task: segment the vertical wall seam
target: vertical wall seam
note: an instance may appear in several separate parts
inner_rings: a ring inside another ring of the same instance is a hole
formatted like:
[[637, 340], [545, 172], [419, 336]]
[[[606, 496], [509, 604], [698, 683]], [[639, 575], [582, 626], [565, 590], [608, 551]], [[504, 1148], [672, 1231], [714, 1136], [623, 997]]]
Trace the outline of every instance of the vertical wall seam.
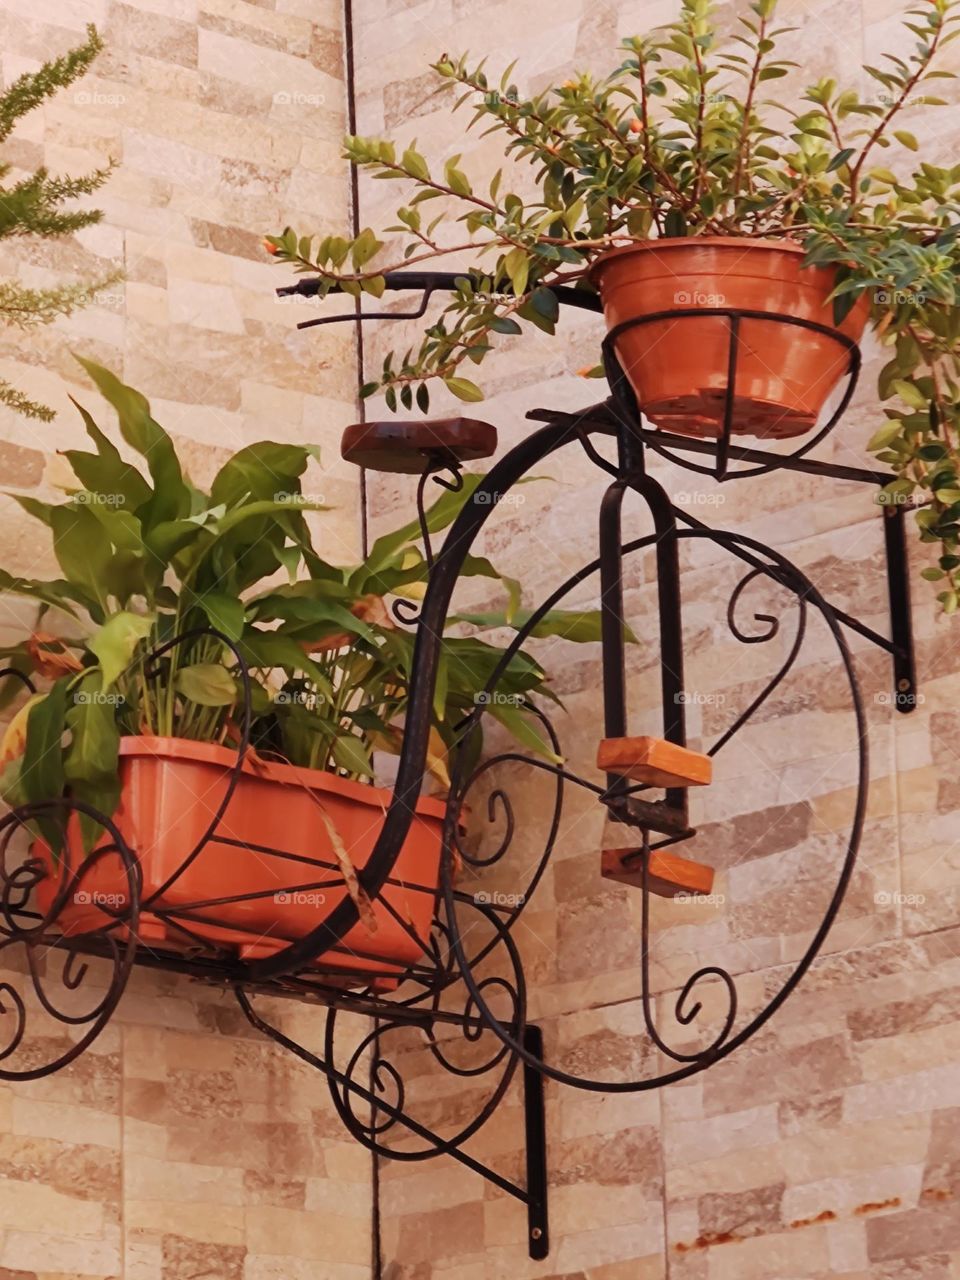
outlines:
[[[347, 120], [347, 131], [351, 136], [357, 133], [353, 0], [343, 0], [344, 74]], [[355, 334], [355, 355], [357, 366], [357, 384], [356, 401], [358, 421], [365, 422], [365, 405], [360, 393], [364, 379], [364, 340], [360, 317], [362, 313], [362, 297], [354, 299], [354, 307], [357, 318], [354, 326]], [[359, 188], [359, 171], [355, 162], [349, 161], [350, 183], [350, 220], [352, 238], [356, 238], [360, 232]], [[368, 553], [369, 545], [366, 469], [360, 467], [360, 526], [362, 555], [365, 560]]]
[[[354, 25], [352, 0], [343, 0], [344, 73], [348, 133], [353, 136], [357, 131]], [[372, 1280], [382, 1280], [380, 1185], [379, 1156], [375, 1150], [371, 1150], [371, 1266]], [[361, 317], [363, 301], [358, 297], [355, 301], [355, 356], [357, 367], [356, 405], [359, 422], [365, 421], [364, 402], [360, 393], [364, 379], [364, 344]], [[350, 218], [352, 235], [355, 239], [360, 233], [359, 174], [356, 163], [350, 160]], [[360, 528], [362, 557], [368, 556], [369, 544], [366, 469], [360, 468]], [[376, 1051], [371, 1066], [371, 1092], [375, 1091]], [[371, 1107], [371, 1132], [376, 1133], [376, 1103]]]

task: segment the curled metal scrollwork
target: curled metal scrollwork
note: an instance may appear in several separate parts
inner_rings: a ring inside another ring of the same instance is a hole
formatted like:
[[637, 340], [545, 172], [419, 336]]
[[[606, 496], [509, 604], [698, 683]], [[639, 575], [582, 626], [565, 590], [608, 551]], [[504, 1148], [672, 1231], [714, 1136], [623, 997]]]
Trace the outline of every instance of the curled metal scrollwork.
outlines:
[[[439, 983], [418, 997], [402, 1002], [403, 1018], [392, 1020], [385, 1014], [358, 1043], [341, 1069], [337, 1067], [336, 1030], [341, 1017], [334, 1007], [327, 1014], [324, 1057], [334, 1107], [350, 1134], [367, 1148], [389, 1158], [411, 1162], [459, 1149], [493, 1114], [510, 1086], [519, 1059], [491, 1032], [469, 990], [465, 990], [458, 970], [450, 966], [441, 942]], [[426, 1052], [448, 1072], [465, 1080], [499, 1073], [485, 1101], [463, 1122], [458, 1117], [456, 1131], [448, 1137], [437, 1133], [433, 1123], [419, 1121], [405, 1085], [400, 1054]], [[461, 909], [478, 912], [479, 920], [494, 936], [483, 948], [489, 970], [492, 955], [500, 972], [488, 974], [478, 982], [485, 1003], [498, 998], [505, 1007], [497, 1019], [522, 1038], [526, 1013], [526, 990], [517, 947], [496, 912], [467, 894], [456, 893]], [[382, 1140], [395, 1129], [421, 1141], [415, 1150], [388, 1144]], [[458, 1062], [454, 1049], [459, 1038], [469, 1049], [473, 1060]], [[476, 1048], [488, 1039], [492, 1042], [489, 1054], [477, 1055]], [[438, 920], [438, 938], [448, 937], [446, 926]], [[451, 1028], [451, 1037], [437, 1035], [442, 1025]], [[410, 1019], [419, 1010], [424, 1015], [419, 1022]]]
[[[568, 1085], [596, 1092], [634, 1092], [654, 1088], [689, 1077], [735, 1050], [759, 1029], [791, 993], [814, 960], [839, 909], [851, 875], [861, 835], [866, 796], [867, 768], [862, 701], [850, 654], [836, 614], [805, 576], [782, 556], [750, 538], [700, 526], [675, 531], [678, 539], [710, 539], [751, 566], [733, 590], [727, 611], [727, 623], [736, 640], [746, 644], [770, 642], [783, 633], [782, 619], [767, 608], [753, 613], [758, 630], [745, 627], [737, 614], [751, 585], [767, 580], [788, 593], [797, 624], [783, 662], [745, 709], [708, 750], [713, 756], [742, 728], [785, 679], [795, 663], [807, 633], [808, 608], [814, 608], [834, 638], [845, 675], [857, 731], [858, 775], [849, 840], [829, 905], [811, 943], [779, 991], [759, 1013], [737, 1029], [738, 998], [734, 977], [718, 964], [703, 964], [683, 982], [671, 1008], [678, 1028], [692, 1028], [705, 1010], [700, 994], [705, 984], [721, 987], [726, 997], [716, 1015], [718, 1024], [698, 1048], [676, 1048], [656, 1025], [650, 969], [649, 885], [647, 878], [650, 832], [638, 832], [643, 838], [642, 925], [638, 958], [641, 984], [640, 1005], [645, 1031], [652, 1045], [675, 1065], [645, 1078], [630, 1080], [594, 1079], [561, 1069], [533, 1055], [510, 1030], [491, 1014], [483, 981], [477, 975], [479, 958], [458, 918], [458, 895], [449, 867], [442, 880], [451, 945], [476, 1012], [512, 1053], [546, 1076]], [[454, 835], [454, 844], [463, 862], [477, 870], [502, 862], [510, 848], [520, 819], [500, 782], [488, 792], [486, 813], [489, 823], [503, 822], [505, 831], [491, 856], [470, 856]], [[555, 773], [559, 792], [570, 781], [602, 794], [604, 789], [562, 767], [505, 752], [481, 764], [464, 783], [454, 776], [455, 794], [461, 800], [483, 775], [499, 766], [520, 761]], [[556, 605], [566, 592], [599, 567], [597, 561], [550, 595], [549, 607]], [[555, 830], [527, 895], [536, 885], [558, 834]], [[536, 613], [516, 638], [513, 650], [523, 643], [538, 617]], [[649, 539], [639, 539], [623, 548], [625, 552], [651, 544]], [[508, 911], [503, 917], [508, 931], [514, 920]], [[561, 752], [550, 729], [556, 755]]]
[[[416, 506], [420, 535], [424, 548], [425, 565], [428, 571], [433, 567], [434, 556], [425, 501], [425, 491], [428, 480], [451, 493], [462, 492], [465, 481], [460, 464], [444, 455], [437, 457], [426, 455], [425, 465], [418, 482], [416, 497]], [[399, 597], [391, 603], [391, 612], [396, 621], [405, 626], [417, 626], [421, 616], [420, 606], [409, 598]]]
[[737, 623], [736, 610], [748, 587], [757, 580], [772, 580], [789, 592], [797, 610], [797, 622], [793, 640], [784, 662], [760, 692], [709, 749], [710, 756], [716, 755], [754, 715], [784, 681], [793, 667], [804, 643], [807, 625], [807, 602], [802, 590], [790, 587], [788, 574], [772, 565], [760, 565], [747, 573], [734, 588], [727, 608], [727, 622], [730, 631], [739, 642], [746, 644], [765, 643], [774, 640], [780, 633], [782, 620], [770, 613], [754, 612], [753, 620], [766, 625], [765, 630], [752, 634], [745, 632]]
[[[8, 970], [0, 984], [0, 1080], [29, 1080], [49, 1075], [72, 1062], [96, 1039], [110, 1019], [125, 988], [136, 954], [141, 889], [140, 870], [134, 855], [111, 820], [81, 801], [65, 799], [15, 808], [0, 820], [0, 966]], [[88, 854], [79, 849], [74, 819], [83, 816], [94, 821], [104, 834]], [[96, 884], [107, 861], [111, 886], [122, 885], [122, 891], [99, 899]], [[27, 1036], [30, 1024], [44, 1021], [74, 1034]], [[72, 913], [78, 904], [94, 904], [96, 927]], [[59, 833], [57, 854], [44, 841], [42, 833]], [[43, 1044], [53, 1056], [38, 1062], [36, 1044]], [[20, 953], [24, 962], [14, 968], [6, 962]], [[87, 991], [91, 998], [86, 1004], [78, 998]]]

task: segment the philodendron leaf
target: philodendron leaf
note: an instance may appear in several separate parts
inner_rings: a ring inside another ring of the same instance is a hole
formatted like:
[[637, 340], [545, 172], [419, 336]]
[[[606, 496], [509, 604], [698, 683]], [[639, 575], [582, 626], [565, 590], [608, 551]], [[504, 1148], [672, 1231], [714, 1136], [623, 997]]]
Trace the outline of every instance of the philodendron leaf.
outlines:
[[[72, 796], [87, 803], [107, 817], [112, 817], [119, 802], [120, 788], [118, 761], [120, 735], [116, 714], [117, 697], [106, 692], [100, 672], [94, 670], [85, 675], [69, 696], [65, 722], [70, 735], [70, 742], [64, 757], [64, 771]], [[84, 847], [90, 850], [104, 834], [101, 824], [89, 815], [81, 814], [80, 821]]]
[[180, 463], [170, 437], [152, 417], [149, 402], [141, 393], [123, 383], [111, 372], [93, 361], [77, 357], [79, 362], [91, 377], [104, 397], [116, 409], [121, 433], [125, 441], [145, 458], [155, 487], [150, 497], [136, 512], [146, 528], [165, 520], [174, 520], [189, 513], [191, 506], [190, 490], [184, 482]]
[[233, 678], [222, 665], [213, 663], [202, 663], [180, 669], [175, 678], [175, 686], [178, 692], [198, 705], [210, 707], [219, 707], [232, 705], [237, 699], [237, 688]]
[[[402, 548], [420, 539], [419, 521], [414, 520], [401, 528], [378, 538], [371, 549], [366, 561], [351, 574], [350, 584], [359, 591], [371, 589], [364, 586], [373, 576], [396, 563], [395, 559]], [[457, 490], [447, 490], [425, 511], [426, 524], [430, 533], [440, 532], [454, 522], [463, 508], [473, 501], [478, 488], [486, 478], [483, 474], [467, 473], [462, 476], [462, 486]], [[484, 505], [495, 505], [495, 498], [491, 495], [483, 493]], [[541, 476], [527, 476], [522, 483], [545, 478]]]
[[520, 744], [553, 764], [563, 764], [563, 758], [555, 753], [521, 708], [492, 698], [485, 708], [497, 720], [505, 727]]
[[112, 497], [116, 502], [134, 510], [145, 504], [151, 496], [151, 489], [138, 470], [124, 460], [117, 449], [104, 434], [86, 409], [71, 397], [71, 401], [81, 415], [88, 434], [97, 446], [96, 454], [72, 449], [63, 452], [83, 487], [92, 492]]
[[350, 733], [337, 737], [333, 745], [333, 757], [336, 764], [341, 768], [349, 772], [369, 777], [373, 776], [373, 766], [370, 754], [360, 738]]
[[[600, 610], [577, 611], [550, 610], [534, 624], [530, 632], [532, 638], [542, 638], [554, 636], [581, 643], [601, 640], [602, 615]], [[457, 614], [457, 619], [485, 629], [509, 625], [519, 630], [526, 626], [533, 611], [518, 609], [511, 618], [499, 612]], [[629, 642], [636, 643], [636, 637], [632, 630], [624, 623], [624, 635]]]
[[300, 493], [300, 478], [311, 458], [319, 459], [319, 447], [281, 444], [270, 441], [261, 441], [245, 447], [227, 461], [214, 479], [211, 489], [212, 502], [232, 507], [247, 498], [264, 500], [277, 499], [280, 495], [295, 499]]
[[195, 601], [197, 605], [205, 614], [212, 626], [233, 641], [239, 640], [243, 633], [245, 621], [245, 610], [243, 602], [239, 599], [224, 593], [204, 592], [197, 595]]
[[[56, 681], [46, 695], [32, 706], [28, 716], [25, 748], [20, 764], [16, 789], [16, 802], [29, 804], [59, 799], [63, 794], [66, 782], [61, 741], [64, 732], [67, 703], [67, 686], [74, 677], [68, 676]], [[62, 847], [63, 823], [57, 815], [37, 818], [37, 826], [43, 838], [57, 854]]]
[[87, 643], [89, 650], [97, 657], [102, 677], [102, 691], [108, 691], [130, 663], [138, 643], [150, 635], [156, 620], [156, 614], [139, 615], [128, 611], [122, 611], [111, 616]]
[[70, 582], [77, 584], [94, 599], [102, 601], [107, 591], [106, 583], [109, 576], [113, 557], [113, 548], [105, 529], [88, 508], [71, 504], [65, 504], [52, 509], [51, 522], [54, 539], [54, 550], [63, 573]]
[[88, 601], [87, 594], [74, 585], [63, 580], [44, 582], [14, 577], [0, 569], [0, 593], [8, 592], [36, 599], [48, 606], [62, 610], [76, 618], [76, 610], [71, 606], [75, 603], [86, 609], [92, 602]]

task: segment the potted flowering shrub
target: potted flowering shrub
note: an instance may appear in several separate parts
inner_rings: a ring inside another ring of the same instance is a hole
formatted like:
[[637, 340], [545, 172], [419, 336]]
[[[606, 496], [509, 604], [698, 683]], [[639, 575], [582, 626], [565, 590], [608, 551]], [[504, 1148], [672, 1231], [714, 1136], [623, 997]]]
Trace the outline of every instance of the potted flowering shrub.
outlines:
[[958, 35], [956, 0], [921, 0], [905, 14], [904, 46], [865, 69], [876, 88], [865, 96], [826, 77], [787, 101], [770, 90], [793, 66], [777, 55], [776, 0], [756, 0], [725, 39], [718, 34], [709, 0], [681, 0], [677, 21], [624, 42], [622, 60], [606, 75], [582, 74], [527, 98], [511, 82], [512, 66], [496, 81], [464, 58], [443, 56], [433, 65], [440, 83], [459, 93], [455, 106], [503, 138], [505, 154], [521, 168], [515, 182], [502, 168], [481, 184], [468, 177], [457, 154], [440, 163], [388, 140], [348, 137], [344, 156], [377, 178], [406, 180], [411, 190], [385, 240], [366, 227], [356, 238], [300, 236], [290, 228], [266, 241], [275, 257], [319, 278], [320, 289], [381, 294], [389, 269], [454, 260], [463, 270], [455, 293], [416, 351], [388, 357], [365, 393], [384, 392], [389, 407], [428, 406], [430, 382], [439, 381], [463, 401], [481, 400], [483, 391], [464, 372], [482, 363], [500, 335], [520, 333], [525, 323], [552, 334], [559, 313], [553, 287], [563, 283], [598, 291], [619, 360], [653, 423], [690, 434], [718, 435], [728, 380], [729, 321], [722, 309], [743, 311], [733, 428], [759, 436], [790, 436], [811, 430], [868, 323], [890, 353], [880, 378], [880, 398], [891, 403], [867, 446], [896, 473], [883, 497], [895, 502], [918, 492], [925, 505], [918, 513], [922, 539], [942, 544], [939, 565], [924, 574], [943, 583], [940, 600], [948, 613], [960, 604], [960, 379], [957, 295], [960, 168], [909, 160], [920, 144], [900, 119], [907, 108], [940, 106], [938, 54]]
[[[33, 633], [2, 651], [7, 665], [49, 684], [16, 712], [3, 741], [1, 791], [11, 805], [42, 805], [66, 794], [113, 819], [139, 861], [142, 877], [140, 939], [166, 949], [214, 942], [248, 958], [269, 954], [313, 929], [346, 893], [359, 894], [356, 876], [374, 847], [391, 792], [372, 784], [374, 750], [400, 750], [413, 638], [391, 620], [388, 599], [421, 594], [428, 570], [416, 523], [379, 538], [362, 565], [336, 567], [319, 554], [306, 515], [325, 508], [303, 496], [302, 479], [315, 448], [259, 441], [227, 460], [206, 494], [187, 479], [170, 438], [153, 418], [147, 400], [105, 369], [84, 360], [87, 371], [117, 413], [123, 443], [147, 460], [147, 473], [127, 461], [87, 411], [78, 406], [95, 451], [66, 451], [78, 485], [58, 504], [18, 497], [26, 511], [49, 526], [62, 577], [48, 582], [0, 574], [0, 589], [37, 599], [41, 616]], [[376, 903], [361, 901], [361, 922], [321, 966], [383, 972], [416, 959], [430, 930], [445, 807], [440, 799], [422, 796], [389, 885]], [[102, 823], [76, 815], [64, 826], [49, 810], [31, 821], [45, 878], [37, 885], [38, 902], [66, 932], [83, 933], [111, 923], [109, 904], [124, 904], [126, 879], [118, 855], [102, 857], [84, 873], [82, 893], [70, 893], [87, 852], [104, 846]], [[504, 651], [466, 635], [446, 641], [428, 765], [444, 781], [447, 753]], [[508, 662], [501, 685], [517, 696], [491, 710], [529, 749], [550, 754], [523, 702], [528, 695], [547, 692], [545, 671], [520, 650]], [[542, 620], [541, 631], [598, 639], [598, 615], [557, 613]], [[426, 515], [433, 533], [450, 524], [481, 478], [467, 475], [461, 493], [445, 493]], [[519, 586], [505, 578], [510, 602], [500, 621], [520, 621]], [[501, 580], [490, 561], [471, 556], [464, 571]]]

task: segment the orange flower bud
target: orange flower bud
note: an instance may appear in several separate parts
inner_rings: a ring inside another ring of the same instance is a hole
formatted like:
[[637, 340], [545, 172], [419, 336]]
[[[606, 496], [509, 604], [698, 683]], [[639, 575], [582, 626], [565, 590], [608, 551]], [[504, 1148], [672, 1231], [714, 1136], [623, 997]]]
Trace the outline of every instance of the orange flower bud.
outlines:
[[632, 133], [640, 133], [643, 128], [642, 121], [638, 118], [634, 117], [630, 122], [629, 128]]
[[262, 242], [263, 247], [266, 252], [274, 256], [278, 251], [278, 247], [265, 237]]

